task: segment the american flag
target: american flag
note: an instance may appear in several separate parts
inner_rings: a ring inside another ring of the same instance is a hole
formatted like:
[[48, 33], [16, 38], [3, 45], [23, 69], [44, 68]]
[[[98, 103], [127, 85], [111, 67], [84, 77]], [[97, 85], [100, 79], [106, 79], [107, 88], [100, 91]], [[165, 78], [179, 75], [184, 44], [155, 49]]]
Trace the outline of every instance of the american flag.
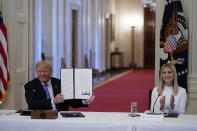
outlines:
[[9, 66], [8, 63], [8, 49], [7, 34], [7, 30], [5, 25], [4, 25], [2, 16], [0, 16], [0, 103], [2, 103], [4, 96], [6, 96], [8, 89], [10, 81], [10, 79], [8, 67]]
[[176, 48], [175, 44], [174, 46], [170, 39], [167, 39], [165, 43], [164, 44], [164, 50], [166, 53], [170, 53], [176, 49]]

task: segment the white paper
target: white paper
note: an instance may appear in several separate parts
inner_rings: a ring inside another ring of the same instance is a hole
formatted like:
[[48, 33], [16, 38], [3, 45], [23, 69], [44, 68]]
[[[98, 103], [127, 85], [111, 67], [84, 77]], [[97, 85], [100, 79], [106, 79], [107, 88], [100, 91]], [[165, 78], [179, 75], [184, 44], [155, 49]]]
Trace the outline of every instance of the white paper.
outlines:
[[92, 95], [92, 69], [75, 69], [75, 98], [78, 99], [89, 99]]
[[73, 69], [61, 69], [61, 94], [63, 94], [65, 99], [73, 99], [73, 93], [74, 95], [73, 88]]
[[61, 69], [61, 92], [64, 96], [65, 99], [89, 99], [92, 95], [92, 69]]

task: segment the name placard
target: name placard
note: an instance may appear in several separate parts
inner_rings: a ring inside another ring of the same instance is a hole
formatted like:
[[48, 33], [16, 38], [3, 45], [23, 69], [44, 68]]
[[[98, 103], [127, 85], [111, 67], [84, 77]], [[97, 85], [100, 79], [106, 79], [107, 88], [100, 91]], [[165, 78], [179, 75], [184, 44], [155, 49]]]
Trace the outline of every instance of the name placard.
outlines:
[[164, 120], [164, 115], [162, 114], [149, 114], [143, 113], [142, 115], [141, 113], [140, 120], [153, 120], [160, 121]]

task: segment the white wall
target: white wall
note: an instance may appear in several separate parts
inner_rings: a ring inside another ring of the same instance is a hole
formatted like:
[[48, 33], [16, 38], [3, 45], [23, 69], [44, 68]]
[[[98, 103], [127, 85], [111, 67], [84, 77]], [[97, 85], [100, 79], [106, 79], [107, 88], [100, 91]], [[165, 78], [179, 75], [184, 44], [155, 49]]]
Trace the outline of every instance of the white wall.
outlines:
[[11, 87], [8, 90], [8, 95], [2, 105], [0, 105], [0, 108], [11, 109], [19, 109], [24, 108], [26, 107], [24, 95], [24, 89], [23, 85], [28, 81], [28, 1], [26, 0], [14, 0], [16, 1], [10, 0], [6, 0], [4, 4], [6, 6], [3, 6], [5, 10], [4, 14], [5, 18], [5, 23], [7, 27], [8, 35], [9, 56], [10, 74]]
[[124, 53], [124, 66], [127, 67], [128, 67], [131, 62], [131, 54], [132, 46], [131, 48], [132, 41], [131, 26], [135, 25], [134, 44], [134, 61], [137, 65], [137, 67], [142, 67], [144, 66], [143, 59], [143, 34], [143, 6], [140, 1], [136, 0], [119, 0], [121, 1], [116, 1], [116, 5], [115, 9], [116, 15], [116, 45], [119, 49], [120, 51]]

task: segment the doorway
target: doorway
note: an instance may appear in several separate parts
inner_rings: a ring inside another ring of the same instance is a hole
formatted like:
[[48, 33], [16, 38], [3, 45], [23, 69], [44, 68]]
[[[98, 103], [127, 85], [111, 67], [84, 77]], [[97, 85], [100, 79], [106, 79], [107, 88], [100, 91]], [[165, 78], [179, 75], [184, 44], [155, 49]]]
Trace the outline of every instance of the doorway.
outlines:
[[157, 14], [153, 11], [149, 9], [151, 8], [148, 7], [146, 8], [144, 8], [144, 68], [147, 69], [154, 69], [155, 65], [155, 14]]

